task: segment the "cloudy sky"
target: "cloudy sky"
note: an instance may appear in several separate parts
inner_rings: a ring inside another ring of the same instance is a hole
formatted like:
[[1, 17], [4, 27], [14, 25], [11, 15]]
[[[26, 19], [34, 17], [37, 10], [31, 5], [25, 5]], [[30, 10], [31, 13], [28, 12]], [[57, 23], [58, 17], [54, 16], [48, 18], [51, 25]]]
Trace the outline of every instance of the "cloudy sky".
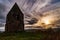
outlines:
[[[17, 3], [24, 14], [25, 15], [24, 22], [25, 20], [25, 24], [34, 24], [36, 22], [31, 23], [33, 20], [36, 21], [39, 19], [42, 13], [48, 11], [48, 10], [52, 10], [56, 7], [60, 7], [59, 4], [60, 6], [60, 0], [0, 0], [0, 27], [3, 27], [6, 21], [6, 16], [10, 9], [11, 9], [15, 2]], [[37, 17], [36, 18], [36, 16], [37, 16]]]

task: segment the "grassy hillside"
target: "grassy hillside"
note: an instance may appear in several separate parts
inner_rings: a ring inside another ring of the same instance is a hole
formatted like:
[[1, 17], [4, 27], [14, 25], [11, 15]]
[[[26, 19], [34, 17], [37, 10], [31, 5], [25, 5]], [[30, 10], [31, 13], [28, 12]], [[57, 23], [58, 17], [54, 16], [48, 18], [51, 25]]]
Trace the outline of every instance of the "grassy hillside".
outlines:
[[59, 32], [55, 33], [51, 33], [43, 32], [16, 32], [14, 33], [0, 33], [0, 40], [60, 40], [59, 37], [60, 37], [60, 33]]

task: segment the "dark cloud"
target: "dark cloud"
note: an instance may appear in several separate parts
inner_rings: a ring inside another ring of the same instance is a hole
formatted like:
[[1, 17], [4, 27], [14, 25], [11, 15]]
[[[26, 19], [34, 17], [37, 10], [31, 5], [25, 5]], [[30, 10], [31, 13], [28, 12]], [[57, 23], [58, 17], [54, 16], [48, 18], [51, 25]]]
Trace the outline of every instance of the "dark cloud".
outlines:
[[28, 20], [28, 24], [34, 25], [33, 24], [37, 23], [38, 20], [36, 18], [32, 18], [29, 22]]
[[5, 5], [0, 3], [0, 20], [1, 18], [4, 19], [4, 17], [2, 13], [6, 10], [6, 6]]
[[53, 4], [59, 2], [60, 2], [60, 0], [52, 0], [51, 4], [52, 3]]
[[27, 4], [32, 4], [33, 7], [33, 4], [37, 1], [35, 0], [28, 0]]

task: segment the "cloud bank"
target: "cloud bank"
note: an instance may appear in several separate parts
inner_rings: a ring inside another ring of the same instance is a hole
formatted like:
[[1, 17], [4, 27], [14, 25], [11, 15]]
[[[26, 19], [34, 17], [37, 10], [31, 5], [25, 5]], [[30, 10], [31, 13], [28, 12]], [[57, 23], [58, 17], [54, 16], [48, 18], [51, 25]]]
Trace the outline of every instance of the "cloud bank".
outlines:
[[[17, 3], [24, 14], [25, 18], [24, 17], [25, 24], [30, 24], [32, 22], [32, 20], [36, 21], [37, 20], [38, 21], [40, 17], [41, 17], [44, 12], [55, 9], [55, 8], [60, 7], [60, 5], [59, 7], [60, 3], [52, 4], [52, 2], [51, 4], [52, 0], [0, 0], [0, 6], [1, 4], [0, 9], [0, 21], [1, 23], [5, 23], [6, 21], [6, 16], [10, 9], [11, 9], [15, 2], [17, 2]], [[36, 16], [37, 16], [37, 17], [36, 18]], [[2, 21], [1, 22], [1, 20], [2, 20]], [[29, 23], [29, 22], [30, 22], [30, 23]]]

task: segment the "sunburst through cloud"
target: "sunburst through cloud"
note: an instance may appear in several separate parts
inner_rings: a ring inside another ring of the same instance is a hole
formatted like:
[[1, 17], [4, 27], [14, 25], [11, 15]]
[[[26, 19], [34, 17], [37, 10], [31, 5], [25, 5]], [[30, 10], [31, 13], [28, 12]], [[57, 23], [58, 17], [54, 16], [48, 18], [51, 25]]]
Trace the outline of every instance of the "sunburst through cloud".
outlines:
[[0, 0], [0, 6], [1, 4], [0, 9], [0, 24], [3, 24], [3, 27], [5, 27], [6, 19], [7, 14], [10, 10], [14, 4], [16, 2], [21, 10], [24, 14], [24, 19], [25, 29], [29, 28], [27, 29], [32, 28], [38, 28], [42, 29], [55, 28], [60, 27], [60, 20], [59, 22], [60, 18], [60, 1], [58, 0], [59, 1], [55, 0]]

